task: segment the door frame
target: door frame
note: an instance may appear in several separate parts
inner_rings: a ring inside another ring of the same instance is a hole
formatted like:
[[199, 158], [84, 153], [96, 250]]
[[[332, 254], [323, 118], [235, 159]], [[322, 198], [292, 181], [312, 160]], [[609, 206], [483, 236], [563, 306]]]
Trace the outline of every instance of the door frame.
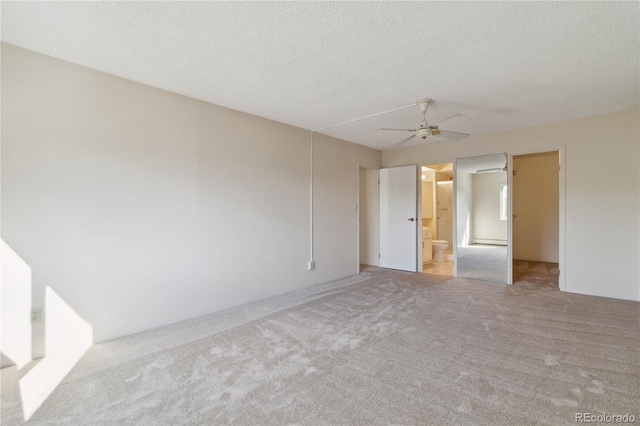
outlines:
[[452, 239], [454, 261], [453, 264], [453, 278], [458, 277], [458, 273], [457, 269], [458, 263], [458, 229], [457, 217], [458, 219], [457, 210], [457, 189], [458, 185], [457, 166], [458, 157], [455, 158], [452, 163], [453, 174], [452, 201], [452, 224], [453, 228]]
[[417, 219], [416, 230], [417, 234], [416, 239], [417, 246], [416, 255], [416, 273], [423, 273], [423, 252], [422, 229], [422, 182], [422, 165], [416, 165], [417, 170], [416, 177], [416, 221]]
[[560, 291], [566, 292], [566, 270], [565, 266], [566, 260], [566, 145], [539, 148], [535, 148], [508, 152], [508, 174], [507, 178], [508, 190], [508, 216], [510, 220], [508, 222], [508, 241], [507, 246], [508, 268], [508, 283], [512, 284], [513, 264], [513, 222], [512, 218], [513, 212], [513, 157], [522, 155], [552, 152], [559, 152], [559, 217], [558, 240], [559, 245], [558, 258], [558, 263], [559, 273], [558, 282]]
[[[358, 163], [356, 165], [356, 179], [357, 183], [356, 188], [356, 203], [354, 204], [355, 208], [356, 236], [356, 274], [360, 274], [360, 203], [360, 168], [371, 169], [378, 171], [378, 203], [377, 207], [378, 223], [379, 224], [379, 171], [381, 167], [365, 163]], [[379, 255], [379, 225], [377, 231], [378, 233], [378, 253]], [[379, 265], [379, 258], [378, 260], [378, 267]]]

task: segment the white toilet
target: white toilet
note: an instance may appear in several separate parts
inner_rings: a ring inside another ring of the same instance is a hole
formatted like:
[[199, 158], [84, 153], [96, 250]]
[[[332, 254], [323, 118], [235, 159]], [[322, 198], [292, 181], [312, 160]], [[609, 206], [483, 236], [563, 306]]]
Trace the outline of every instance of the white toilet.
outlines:
[[433, 260], [437, 262], [443, 262], [445, 261], [445, 257], [444, 252], [448, 247], [449, 244], [447, 240], [432, 240], [433, 254]]

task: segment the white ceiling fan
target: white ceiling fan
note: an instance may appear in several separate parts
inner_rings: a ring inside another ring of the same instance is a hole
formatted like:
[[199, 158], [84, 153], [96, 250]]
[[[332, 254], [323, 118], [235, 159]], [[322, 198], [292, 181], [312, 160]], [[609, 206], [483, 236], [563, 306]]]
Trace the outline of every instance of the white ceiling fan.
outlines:
[[[420, 109], [423, 114], [423, 119], [418, 129], [381, 128], [377, 130], [407, 131], [413, 133], [412, 135], [389, 147], [393, 148], [401, 146], [415, 137], [421, 137], [423, 140], [430, 136], [438, 136], [450, 139], [454, 139], [458, 140], [470, 136], [469, 134], [444, 130], [440, 130], [437, 125], [429, 125], [426, 118], [426, 114], [429, 106], [432, 101], [431, 99], [425, 98], [417, 101], [416, 104]], [[439, 123], [454, 117], [459, 116], [470, 118], [460, 114], [455, 114], [440, 121]]]

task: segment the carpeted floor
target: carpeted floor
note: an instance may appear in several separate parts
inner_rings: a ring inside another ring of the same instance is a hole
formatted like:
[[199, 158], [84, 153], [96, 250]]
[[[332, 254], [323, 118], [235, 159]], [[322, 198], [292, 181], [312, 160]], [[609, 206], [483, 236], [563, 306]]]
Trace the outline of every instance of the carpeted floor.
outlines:
[[469, 246], [459, 246], [457, 258], [458, 260], [457, 269], [458, 277], [469, 278], [507, 284], [507, 268], [508, 264], [507, 251], [507, 246], [474, 244]]
[[[610, 414], [632, 414], [640, 418], [640, 303], [564, 293], [542, 284], [543, 276], [513, 286], [424, 274], [414, 274], [370, 268], [357, 277], [304, 290], [94, 346], [30, 420], [31, 424], [154, 424], [488, 424], [574, 424], [575, 413]], [[23, 373], [11, 368], [2, 369], [2, 424], [21, 424], [21, 412], [16, 380]]]
[[513, 283], [517, 284], [521, 282], [526, 284], [527, 283], [548, 287], [552, 289], [559, 289], [559, 267], [558, 263], [543, 262], [537, 261], [521, 260], [513, 259]]

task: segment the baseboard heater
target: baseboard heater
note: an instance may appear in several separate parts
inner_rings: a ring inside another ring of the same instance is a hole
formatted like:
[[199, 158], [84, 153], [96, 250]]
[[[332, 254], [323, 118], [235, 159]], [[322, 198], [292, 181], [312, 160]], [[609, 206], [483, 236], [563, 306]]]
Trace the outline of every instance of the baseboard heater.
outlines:
[[507, 241], [506, 240], [486, 239], [474, 238], [473, 240], [473, 244], [477, 244], [496, 245], [507, 245]]

